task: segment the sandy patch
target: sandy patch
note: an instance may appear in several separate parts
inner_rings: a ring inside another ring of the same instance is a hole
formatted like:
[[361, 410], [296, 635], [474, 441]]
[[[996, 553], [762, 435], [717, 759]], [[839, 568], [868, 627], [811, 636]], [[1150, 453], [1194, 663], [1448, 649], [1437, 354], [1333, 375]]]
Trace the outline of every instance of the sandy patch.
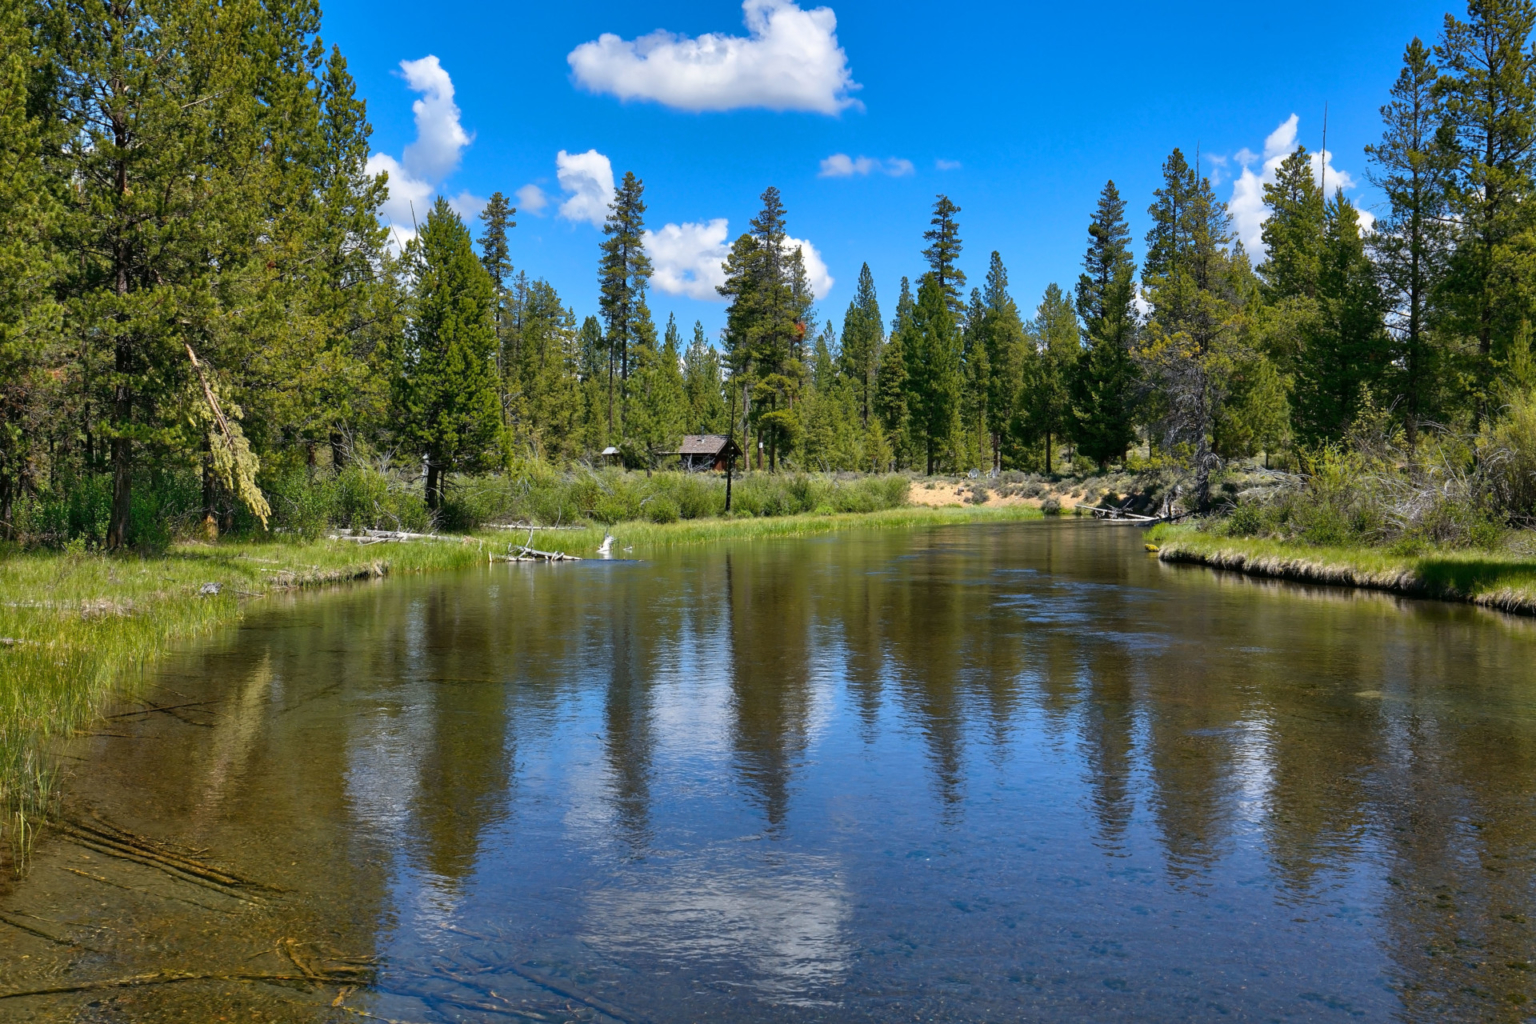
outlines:
[[[931, 487], [923, 483], [914, 483], [910, 489], [908, 499], [910, 504], [931, 507], [961, 506], [972, 504], [967, 500], [971, 489], [967, 486], [939, 481]], [[1002, 497], [992, 492], [980, 507], [1005, 507], [1028, 506], [1037, 507], [1042, 503], [1040, 498], [1031, 499], [1015, 496]]]

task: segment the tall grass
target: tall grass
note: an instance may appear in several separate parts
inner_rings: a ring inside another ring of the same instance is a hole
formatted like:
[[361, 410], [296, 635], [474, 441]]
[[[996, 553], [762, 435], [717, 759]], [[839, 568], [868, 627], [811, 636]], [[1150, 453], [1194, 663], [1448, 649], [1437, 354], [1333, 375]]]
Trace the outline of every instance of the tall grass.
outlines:
[[[182, 545], [156, 557], [113, 557], [89, 552], [79, 543], [64, 552], [0, 550], [0, 814], [0, 827], [12, 865], [23, 864], [35, 824], [44, 814], [53, 788], [52, 765], [43, 753], [51, 739], [69, 734], [94, 718], [116, 686], [132, 686], [149, 662], [172, 645], [199, 637], [237, 620], [243, 603], [284, 589], [380, 574], [387, 568], [378, 550], [322, 541], [318, 543]], [[485, 560], [484, 543], [428, 543], [390, 546], [387, 566], [395, 572], [455, 567]]]

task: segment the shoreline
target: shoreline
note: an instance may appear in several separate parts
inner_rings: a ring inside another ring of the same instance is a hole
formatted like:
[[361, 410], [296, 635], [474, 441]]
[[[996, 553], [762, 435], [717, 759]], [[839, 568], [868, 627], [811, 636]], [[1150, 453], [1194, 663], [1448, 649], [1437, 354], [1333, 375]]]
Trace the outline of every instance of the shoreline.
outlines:
[[1213, 537], [1189, 527], [1174, 527], [1148, 536], [1162, 562], [1200, 566], [1262, 578], [1384, 592], [1403, 596], [1473, 605], [1520, 616], [1536, 616], [1536, 560], [1497, 552], [1452, 550], [1410, 555], [1369, 548], [1318, 548], [1294, 543], [1238, 538]]

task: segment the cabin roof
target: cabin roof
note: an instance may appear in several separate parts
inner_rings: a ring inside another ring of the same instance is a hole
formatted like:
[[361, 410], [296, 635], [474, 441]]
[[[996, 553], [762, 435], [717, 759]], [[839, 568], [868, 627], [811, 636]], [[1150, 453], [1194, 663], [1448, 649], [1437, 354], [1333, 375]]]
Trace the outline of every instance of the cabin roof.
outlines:
[[685, 435], [678, 455], [717, 455], [724, 451], [730, 442], [728, 437], [721, 435]]

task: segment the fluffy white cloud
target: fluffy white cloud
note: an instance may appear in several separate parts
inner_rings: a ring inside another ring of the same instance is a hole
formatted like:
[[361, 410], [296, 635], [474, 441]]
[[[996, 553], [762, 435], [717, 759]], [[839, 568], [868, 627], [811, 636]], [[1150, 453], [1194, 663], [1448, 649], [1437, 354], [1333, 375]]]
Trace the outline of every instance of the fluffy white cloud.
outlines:
[[455, 91], [450, 77], [434, 54], [417, 60], [400, 62], [400, 67], [410, 89], [421, 96], [412, 105], [418, 138], [403, 151], [403, 165], [414, 177], [439, 181], [456, 169], [463, 149], [473, 141], [460, 124], [460, 111], [454, 102]]
[[515, 192], [518, 211], [541, 217], [549, 202], [548, 196], [539, 185], [531, 183], [522, 187]]
[[652, 283], [663, 292], [705, 301], [720, 301], [721, 297], [715, 289], [725, 281], [723, 265], [728, 253], [728, 221], [724, 218], [717, 218], [705, 223], [666, 224], [658, 231], [645, 231], [644, 244], [653, 266]]
[[465, 190], [448, 199], [450, 207], [468, 224], [472, 223], [479, 215], [487, 203], [487, 199]]
[[862, 156], [854, 158], [842, 153], [837, 153], [824, 159], [820, 163], [819, 177], [839, 177], [866, 176], [872, 173], [880, 173], [895, 177], [905, 176], [914, 173], [915, 168], [911, 161], [901, 158], [892, 158], [884, 160]]
[[[1262, 157], [1245, 148], [1238, 151], [1232, 159], [1243, 168], [1234, 181], [1232, 197], [1228, 204], [1236, 233], [1256, 262], [1263, 258], [1262, 228], [1270, 213], [1263, 200], [1263, 185], [1273, 183], [1280, 164], [1297, 149], [1298, 116], [1293, 114], [1266, 138]], [[1330, 196], [1338, 189], [1353, 190], [1357, 183], [1348, 172], [1334, 167], [1332, 151], [1309, 154], [1314, 180], [1325, 185]], [[1369, 231], [1375, 218], [1368, 211], [1360, 210], [1361, 226]], [[1254, 164], [1259, 164], [1259, 171], [1254, 170]]]
[[[419, 59], [402, 61], [399, 66], [408, 87], [421, 96], [412, 106], [418, 137], [405, 147], [400, 159], [377, 152], [369, 157], [366, 167], [370, 175], [387, 171], [389, 196], [382, 209], [400, 243], [414, 236], [413, 223], [425, 218], [429, 204], [439, 185], [458, 165], [463, 149], [473, 141], [460, 124], [460, 112], [454, 101], [454, 88], [449, 75], [434, 54]], [[453, 201], [465, 207], [473, 205], [476, 214], [484, 202], [465, 193]]]
[[561, 149], [556, 158], [558, 180], [562, 190], [571, 194], [560, 204], [559, 216], [574, 222], [585, 222], [601, 227], [607, 216], [614, 194], [614, 179], [611, 163], [608, 157], [593, 149], [583, 153], [571, 154]]
[[801, 249], [808, 281], [816, 297], [823, 298], [829, 293], [835, 283], [820, 253], [809, 241], [786, 237], [783, 248], [790, 253], [796, 248]]
[[949, 160], [940, 158], [935, 161], [936, 168], [941, 171], [958, 170], [963, 166], [960, 161]]
[[[704, 301], [725, 301], [715, 289], [725, 281], [723, 264], [728, 254], [729, 225], [726, 218], [717, 218], [704, 223], [667, 224], [657, 231], [647, 230], [643, 239], [653, 267], [652, 285], [664, 292]], [[824, 297], [835, 284], [819, 251], [808, 241], [786, 237], [783, 244], [786, 252], [801, 251], [810, 285], [818, 297]]]
[[567, 57], [577, 83], [595, 93], [609, 93], [623, 100], [649, 100], [687, 111], [720, 111], [751, 107], [835, 114], [858, 103], [847, 94], [858, 88], [836, 36], [836, 14], [828, 7], [806, 11], [790, 0], [744, 0], [742, 5], [749, 37], [709, 33], [690, 39], [660, 29], [629, 42], [610, 32], [577, 47]]

